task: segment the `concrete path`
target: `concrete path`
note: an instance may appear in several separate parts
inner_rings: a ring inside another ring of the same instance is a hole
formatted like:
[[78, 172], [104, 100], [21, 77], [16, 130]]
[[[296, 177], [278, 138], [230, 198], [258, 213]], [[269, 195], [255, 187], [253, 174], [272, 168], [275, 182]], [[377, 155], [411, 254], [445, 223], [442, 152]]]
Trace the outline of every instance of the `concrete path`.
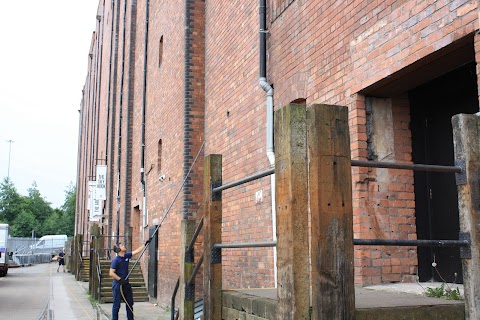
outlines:
[[[67, 272], [56, 272], [57, 264], [51, 263], [9, 270], [8, 276], [0, 279], [0, 296], [6, 294], [10, 297], [15, 296], [11, 305], [3, 311], [2, 318], [6, 315], [5, 319], [25, 319], [27, 311], [31, 313], [31, 319], [36, 319], [48, 301], [47, 309], [50, 310], [51, 319], [74, 320], [110, 320], [112, 304], [98, 304], [90, 300], [88, 293], [88, 283], [76, 281], [73, 275]], [[422, 283], [421, 286], [417, 284], [396, 284], [376, 286], [364, 288], [356, 288], [356, 310], [400, 308], [401, 313], [402, 308], [412, 306], [458, 306], [458, 310], [463, 310], [463, 301], [451, 301], [426, 297], [422, 294], [427, 287], [438, 287], [440, 283]], [[137, 302], [134, 306], [135, 320], [169, 320], [171, 315], [169, 311], [148, 302]], [[276, 291], [271, 289], [247, 289], [245, 290], [235, 290], [243, 293], [276, 300]], [[120, 320], [126, 320], [125, 304], [122, 305], [119, 315]], [[27, 293], [34, 293], [35, 299], [27, 298]], [[463, 287], [459, 285], [454, 285], [459, 287], [462, 293]]]
[[91, 304], [88, 293], [85, 288], [81, 283], [76, 281], [73, 275], [69, 273], [56, 272], [56, 265], [52, 265], [51, 276], [52, 289], [50, 303], [50, 308], [53, 312], [53, 319], [72, 320], [103, 320], [108, 319], [100, 313], [95, 303]]

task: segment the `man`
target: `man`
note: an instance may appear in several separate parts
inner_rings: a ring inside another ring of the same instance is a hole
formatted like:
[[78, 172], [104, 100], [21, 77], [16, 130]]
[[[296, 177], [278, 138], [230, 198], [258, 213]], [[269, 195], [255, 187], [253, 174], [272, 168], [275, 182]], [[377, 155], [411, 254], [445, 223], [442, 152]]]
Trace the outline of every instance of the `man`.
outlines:
[[58, 264], [57, 271], [58, 273], [59, 271], [60, 266], [62, 266], [63, 270], [64, 273], [65, 271], [65, 263], [64, 259], [65, 253], [64, 254], [63, 249], [60, 249], [60, 251], [57, 257]]
[[131, 257], [139, 253], [151, 242], [151, 237], [141, 246], [132, 252], [127, 252], [126, 247], [121, 243], [117, 243], [112, 250], [118, 254], [112, 261], [109, 272], [109, 276], [113, 278], [112, 289], [113, 295], [112, 320], [118, 320], [118, 316], [120, 305], [122, 301], [126, 302], [126, 311], [128, 320], [134, 320], [133, 309], [133, 294], [131, 286], [126, 278], [129, 271], [129, 261]]

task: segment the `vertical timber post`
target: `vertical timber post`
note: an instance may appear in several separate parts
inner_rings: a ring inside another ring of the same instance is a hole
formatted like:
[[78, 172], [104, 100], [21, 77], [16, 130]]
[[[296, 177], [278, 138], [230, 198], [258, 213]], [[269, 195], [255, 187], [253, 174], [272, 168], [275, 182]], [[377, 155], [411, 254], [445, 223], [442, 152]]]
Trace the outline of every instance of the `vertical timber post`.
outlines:
[[221, 250], [212, 251], [212, 244], [221, 243], [222, 205], [221, 193], [213, 194], [212, 189], [222, 184], [222, 159], [221, 155], [210, 155], [205, 158], [204, 167], [204, 193], [205, 197], [204, 202], [205, 213], [204, 222], [204, 278], [203, 282], [204, 288], [204, 319], [217, 320], [221, 320], [222, 300], [222, 265]]
[[77, 254], [78, 255], [78, 244], [77, 238], [78, 240], [78, 235], [74, 235], [71, 242], [71, 250], [70, 271], [75, 277], [78, 282], [77, 276], [78, 262]]
[[194, 266], [194, 251], [186, 252], [186, 250], [193, 236], [195, 225], [195, 220], [182, 219], [181, 224], [181, 229], [180, 260], [180, 309], [180, 319], [189, 320], [193, 320], [194, 316], [194, 299], [195, 287], [194, 283], [190, 284], [187, 283], [192, 275]]
[[79, 281], [83, 281], [82, 277], [83, 265], [81, 265], [80, 255], [81, 256], [83, 257], [83, 235], [81, 234], [77, 234], [75, 240], [75, 248], [76, 252], [74, 253], [75, 255], [76, 280]]
[[325, 105], [314, 105], [307, 109], [307, 142], [309, 150], [309, 192], [312, 230], [311, 234], [312, 296], [312, 319], [317, 320], [353, 320], [355, 311], [353, 253], [353, 221], [351, 163], [350, 143], [348, 125], [348, 107]]
[[463, 275], [465, 302], [465, 319], [469, 320], [480, 319], [480, 209], [480, 117], [476, 115], [459, 114], [452, 117], [455, 157], [455, 165], [463, 168], [462, 174], [457, 174], [456, 179], [458, 195], [458, 200], [460, 227], [460, 239], [470, 239], [471, 243], [470, 248], [461, 248], [460, 255], [462, 259]]
[[290, 319], [294, 320], [309, 319], [310, 299], [308, 228], [307, 175], [306, 122], [306, 110], [304, 105], [290, 104], [275, 112], [275, 160], [276, 202], [277, 264], [277, 296], [278, 300], [277, 319]]

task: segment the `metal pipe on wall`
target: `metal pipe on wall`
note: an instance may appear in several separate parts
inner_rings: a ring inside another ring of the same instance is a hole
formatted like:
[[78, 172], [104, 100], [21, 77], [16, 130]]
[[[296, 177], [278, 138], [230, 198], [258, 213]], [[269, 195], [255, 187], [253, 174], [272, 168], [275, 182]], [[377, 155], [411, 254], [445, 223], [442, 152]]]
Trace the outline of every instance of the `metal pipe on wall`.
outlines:
[[[260, 0], [259, 4], [260, 40], [259, 46], [260, 56], [260, 67], [259, 65], [260, 72], [259, 83], [262, 88], [267, 94], [266, 101], [266, 151], [267, 157], [271, 166], [274, 167], [275, 163], [275, 159], [273, 141], [273, 95], [274, 93], [273, 88], [270, 83], [268, 83], [266, 75], [266, 36], [267, 32], [266, 27], [266, 0]], [[271, 199], [272, 221], [272, 234], [273, 241], [276, 241], [276, 221], [275, 198], [275, 173], [271, 177]], [[277, 269], [276, 265], [277, 257], [276, 250], [274, 250], [274, 276], [275, 288], [277, 281]]]
[[144, 234], [143, 230], [147, 224], [146, 192], [147, 193], [146, 189], [145, 162], [145, 146], [146, 114], [146, 89], [147, 85], [148, 49], [149, 20], [149, 5], [150, 1], [148, 0], [146, 2], [145, 17], [145, 43], [144, 54], [143, 77], [143, 90], [142, 113], [142, 123], [141, 146], [141, 167], [140, 171], [142, 188], [143, 188], [143, 202], [142, 209], [143, 213], [142, 226], [142, 239], [144, 239]]

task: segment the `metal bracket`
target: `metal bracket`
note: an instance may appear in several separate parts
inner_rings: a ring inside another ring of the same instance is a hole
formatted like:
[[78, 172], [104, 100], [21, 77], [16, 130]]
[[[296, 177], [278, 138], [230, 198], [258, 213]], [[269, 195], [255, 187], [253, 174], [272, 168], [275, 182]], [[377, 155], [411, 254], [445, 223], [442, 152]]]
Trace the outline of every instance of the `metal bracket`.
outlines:
[[211, 195], [212, 201], [221, 201], [222, 199], [222, 192], [213, 192], [213, 189], [221, 186], [223, 184], [219, 181], [216, 181], [211, 183]]
[[466, 184], [467, 180], [466, 171], [466, 161], [463, 159], [456, 159], [455, 162], [455, 166], [458, 167], [462, 168], [462, 173], [457, 173], [455, 174], [456, 184], [457, 186], [460, 185]]
[[471, 238], [470, 233], [466, 232], [460, 232], [459, 235], [459, 240], [464, 240], [468, 241], [469, 245], [460, 247], [460, 258], [463, 259], [471, 259]]
[[222, 259], [221, 248], [218, 248], [212, 247], [211, 252], [211, 264], [216, 264], [221, 263]]
[[185, 284], [185, 300], [192, 301], [194, 300], [195, 294], [195, 286], [193, 281], [192, 284]]
[[192, 249], [190, 252], [185, 252], [185, 262], [188, 263], [193, 263], [194, 261], [194, 253]]

